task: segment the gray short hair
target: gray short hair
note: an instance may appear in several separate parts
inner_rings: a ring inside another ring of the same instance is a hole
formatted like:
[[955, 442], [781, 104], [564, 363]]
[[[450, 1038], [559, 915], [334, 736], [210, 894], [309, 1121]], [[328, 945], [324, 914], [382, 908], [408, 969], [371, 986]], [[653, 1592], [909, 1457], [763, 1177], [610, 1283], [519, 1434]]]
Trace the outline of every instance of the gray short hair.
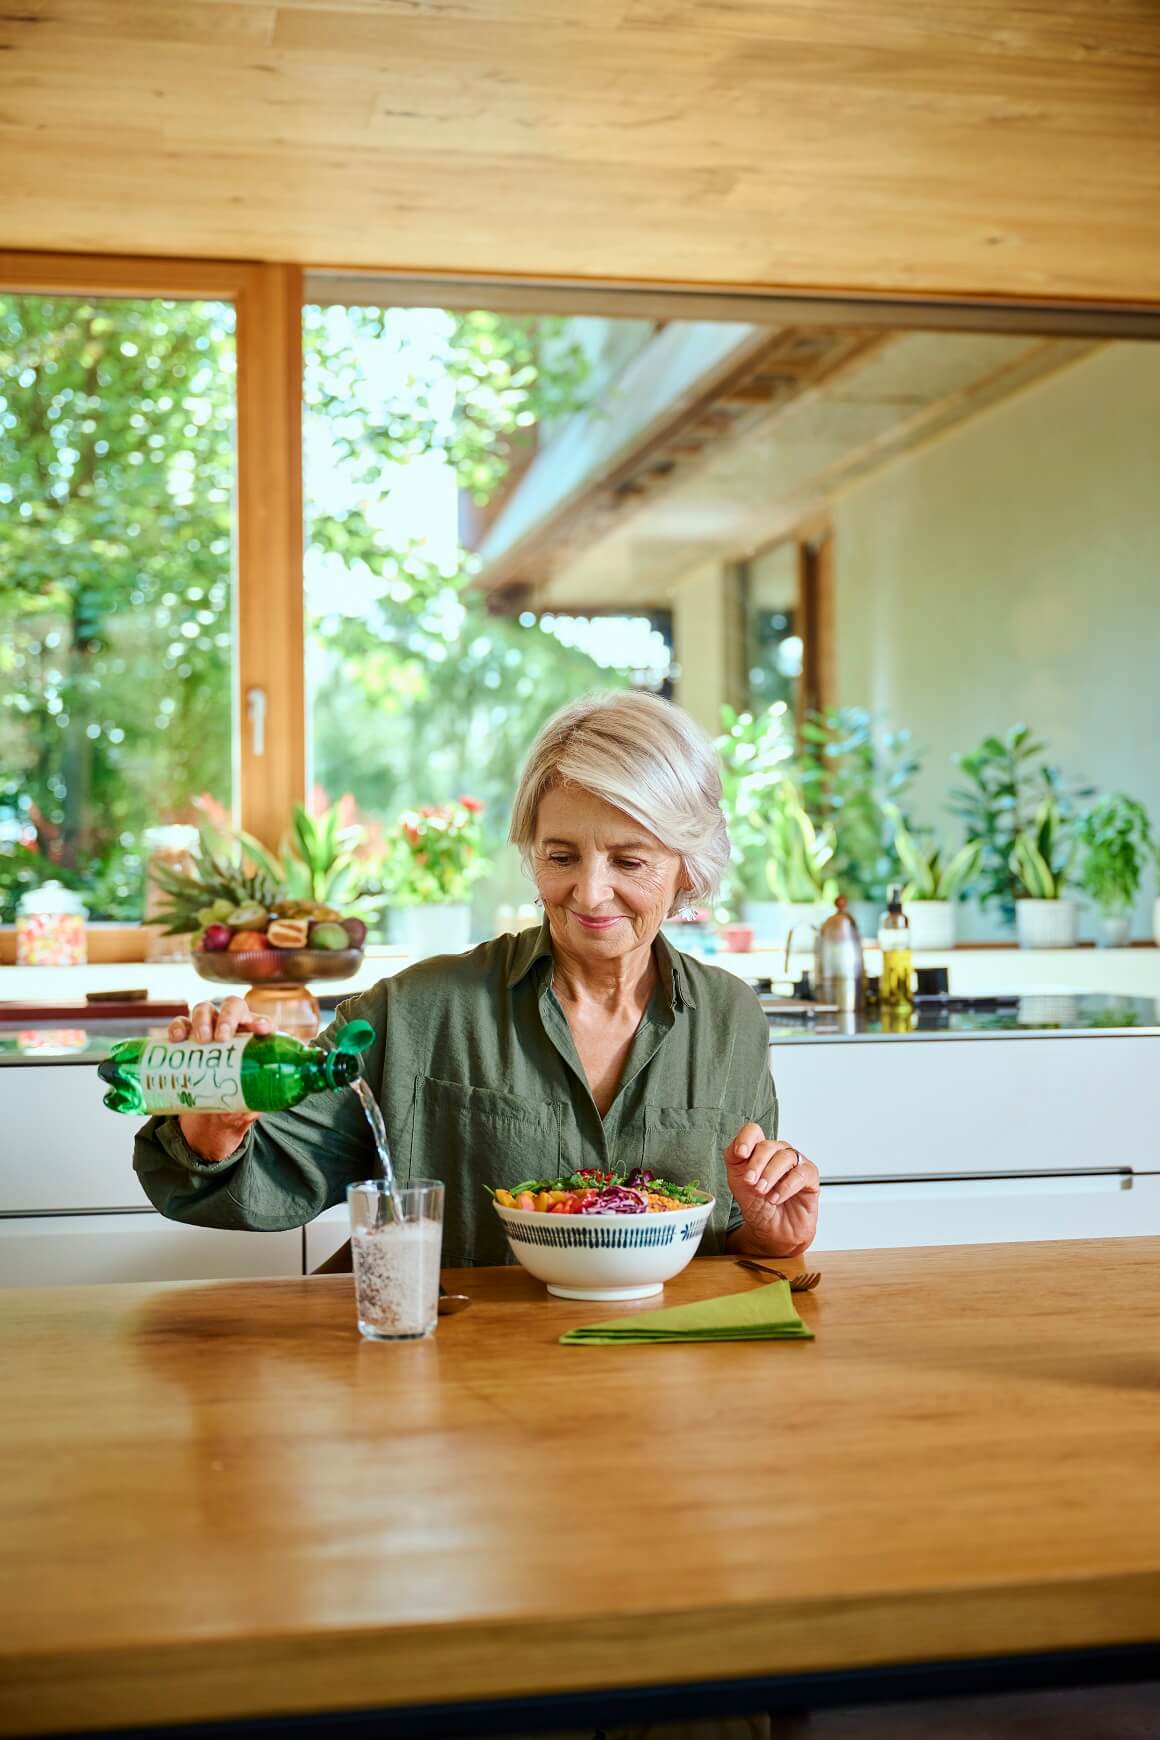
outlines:
[[575, 784], [624, 812], [682, 858], [688, 890], [678, 903], [701, 904], [714, 899], [731, 853], [721, 806], [722, 788], [718, 758], [707, 736], [682, 708], [644, 691], [626, 691], [586, 696], [561, 709], [544, 727], [533, 744], [515, 797], [509, 836], [527, 861], [534, 841], [539, 802], [548, 790], [563, 784]]

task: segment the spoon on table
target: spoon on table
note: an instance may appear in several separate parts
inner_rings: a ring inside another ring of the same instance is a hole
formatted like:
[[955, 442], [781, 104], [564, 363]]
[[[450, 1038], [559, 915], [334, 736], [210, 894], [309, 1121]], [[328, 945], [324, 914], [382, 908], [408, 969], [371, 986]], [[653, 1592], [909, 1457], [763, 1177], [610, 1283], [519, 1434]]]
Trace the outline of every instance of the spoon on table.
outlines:
[[463, 1294], [453, 1294], [446, 1292], [440, 1285], [438, 1304], [438, 1314], [442, 1316], [458, 1314], [467, 1308], [472, 1302], [471, 1297]]

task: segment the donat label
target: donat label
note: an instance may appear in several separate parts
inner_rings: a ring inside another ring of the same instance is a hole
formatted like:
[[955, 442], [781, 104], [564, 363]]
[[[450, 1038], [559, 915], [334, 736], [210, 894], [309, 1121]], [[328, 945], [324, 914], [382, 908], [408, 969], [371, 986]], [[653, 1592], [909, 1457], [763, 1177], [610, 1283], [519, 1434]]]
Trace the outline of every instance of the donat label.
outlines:
[[192, 1111], [246, 1111], [241, 1085], [242, 1058], [249, 1036], [243, 1036], [226, 1042], [190, 1043], [151, 1041], [142, 1055], [140, 1089], [146, 1108], [151, 1111], [171, 1111], [176, 1107]]

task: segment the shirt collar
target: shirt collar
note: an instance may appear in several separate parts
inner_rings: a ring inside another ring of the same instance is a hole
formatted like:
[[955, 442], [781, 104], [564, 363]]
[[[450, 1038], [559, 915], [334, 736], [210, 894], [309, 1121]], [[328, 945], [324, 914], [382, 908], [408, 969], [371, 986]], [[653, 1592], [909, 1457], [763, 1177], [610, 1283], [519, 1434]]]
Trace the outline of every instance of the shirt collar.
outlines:
[[[507, 980], [508, 988], [513, 988], [525, 979], [540, 962], [551, 959], [552, 953], [549, 926], [546, 917], [537, 930], [528, 929], [515, 938]], [[695, 1008], [686, 962], [682, 954], [670, 945], [663, 933], [658, 933], [654, 944], [662, 986], [671, 985], [670, 1004], [675, 1013], [678, 1007]]]

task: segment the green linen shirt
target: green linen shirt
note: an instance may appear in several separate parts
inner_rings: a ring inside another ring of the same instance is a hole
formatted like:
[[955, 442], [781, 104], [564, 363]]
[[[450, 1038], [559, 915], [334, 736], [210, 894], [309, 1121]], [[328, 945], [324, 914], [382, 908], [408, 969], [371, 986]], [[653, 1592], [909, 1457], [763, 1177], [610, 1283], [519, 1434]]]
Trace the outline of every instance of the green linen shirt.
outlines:
[[[754, 992], [735, 976], [682, 955], [657, 937], [658, 987], [631, 1045], [616, 1096], [603, 1119], [594, 1101], [567, 1020], [552, 988], [552, 956], [546, 923], [540, 930], [497, 938], [461, 956], [439, 957], [416, 964], [342, 1004], [320, 1044], [327, 1044], [351, 1018], [369, 1021], [377, 1036], [363, 1063], [381, 1104], [398, 1181], [436, 1177], [446, 1185], [443, 1263], [451, 1267], [513, 1260], [484, 1186], [507, 1187], [529, 1177], [565, 1175], [585, 1167], [624, 1172], [641, 1165], [676, 1182], [700, 1181], [717, 1199], [701, 1249], [717, 1252], [741, 1217], [728, 1188], [722, 1152], [750, 1119], [776, 1135], [777, 1101], [768, 1062], [768, 1026]], [[376, 1174], [374, 1151], [361, 1106], [348, 1089], [313, 1096], [288, 1112], [263, 1116], [232, 1156], [217, 1164], [204, 1161], [183, 1140], [177, 1118], [153, 1118], [137, 1133], [134, 1165], [146, 1194], [161, 1214], [189, 1224], [260, 1231], [293, 1229], [344, 1200], [347, 1184]]]

